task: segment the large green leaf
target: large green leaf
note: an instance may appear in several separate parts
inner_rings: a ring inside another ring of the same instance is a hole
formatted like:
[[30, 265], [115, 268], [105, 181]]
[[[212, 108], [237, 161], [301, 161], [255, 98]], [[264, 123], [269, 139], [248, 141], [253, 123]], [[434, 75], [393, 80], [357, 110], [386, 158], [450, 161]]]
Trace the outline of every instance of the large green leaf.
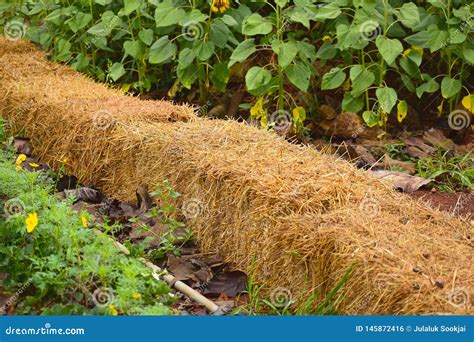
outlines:
[[145, 47], [143, 43], [142, 42], [138, 40], [133, 40], [135, 41], [125, 41], [123, 44], [124, 49], [126, 53], [130, 55], [136, 59], [140, 59], [142, 55], [143, 55], [145, 51]]
[[262, 17], [259, 13], [255, 13], [245, 18], [242, 24], [242, 34], [251, 36], [256, 35], [265, 35], [271, 32], [273, 28], [271, 21], [266, 17]]
[[191, 65], [194, 61], [196, 56], [194, 50], [189, 48], [184, 48], [179, 54], [178, 60], [178, 64], [180, 68], [185, 68]]
[[421, 48], [427, 48], [429, 47], [429, 43], [430, 37], [428, 31], [421, 31], [405, 38], [404, 40], [408, 43], [414, 46]]
[[376, 39], [376, 45], [380, 53], [386, 62], [390, 65], [394, 62], [398, 55], [403, 52], [403, 47], [401, 43], [398, 39], [390, 39], [383, 36], [378, 36]]
[[350, 78], [352, 82], [352, 93], [356, 97], [364, 92], [372, 85], [375, 80], [375, 75], [370, 71], [365, 68], [361, 65], [354, 65], [350, 70]]
[[168, 36], [166, 35], [157, 40], [150, 48], [149, 58], [149, 62], [155, 64], [160, 64], [165, 62], [172, 58], [175, 54], [177, 50], [176, 45], [170, 41]]
[[379, 106], [382, 111], [386, 113], [390, 113], [393, 108], [398, 100], [398, 96], [396, 91], [392, 88], [388, 87], [381, 87], [383, 88], [378, 88], [376, 91], [376, 96], [378, 100]]
[[290, 82], [302, 91], [307, 91], [309, 86], [310, 81], [311, 71], [306, 65], [299, 61], [298, 63], [290, 65], [286, 70], [286, 74]]
[[215, 50], [215, 46], [213, 42], [209, 41], [200, 40], [194, 42], [193, 47], [195, 51], [196, 55], [199, 60], [204, 61], [208, 60], [213, 54]]
[[467, 62], [468, 62], [472, 65], [474, 65], [474, 49], [470, 49], [466, 48], [463, 51], [463, 55]]
[[121, 13], [127, 16], [131, 14], [133, 12], [137, 10], [140, 6], [140, 1], [138, 0], [123, 0], [124, 7], [122, 8]]
[[396, 11], [396, 15], [398, 19], [402, 22], [403, 25], [409, 28], [413, 28], [417, 25], [418, 25], [420, 21], [420, 17], [419, 13], [418, 8], [413, 2], [409, 2], [404, 4], [403, 5], [400, 9]]
[[298, 53], [299, 57], [303, 60], [307, 60], [313, 63], [316, 59], [316, 50], [314, 46], [314, 45], [304, 41], [298, 40], [297, 43], [298, 49]]
[[444, 77], [441, 83], [441, 90], [442, 96], [446, 99], [450, 98], [458, 94], [461, 90], [462, 86], [462, 82], [459, 80], [451, 78], [446, 76], [447, 77]]
[[249, 69], [247, 73], [245, 78], [246, 80], [246, 85], [249, 92], [251, 92], [260, 88], [268, 84], [270, 81], [272, 77], [271, 72], [261, 67], [257, 66], [253, 66], [253, 67]]
[[428, 45], [429, 47], [431, 52], [434, 52], [439, 50], [445, 48], [448, 40], [448, 35], [447, 31], [443, 30], [439, 30], [437, 26], [435, 25], [431, 25], [428, 29]]
[[361, 96], [354, 97], [351, 93], [347, 92], [344, 96], [344, 98], [342, 102], [342, 110], [345, 111], [354, 113], [358, 113], [364, 106], [364, 98], [365, 97]]
[[291, 41], [282, 43], [279, 50], [278, 59], [279, 64], [282, 68], [286, 68], [289, 64], [293, 62], [298, 52], [298, 47], [296, 41], [292, 40]]
[[231, 36], [231, 32], [223, 20], [219, 19], [217, 19], [213, 21], [211, 25], [209, 34], [209, 38], [217, 47], [224, 48], [226, 45], [230, 36]]
[[177, 70], [177, 74], [178, 78], [181, 83], [185, 88], [190, 89], [193, 84], [198, 78], [198, 73], [197, 69], [193, 66], [189, 66], [184, 68], [178, 67]]
[[252, 54], [257, 51], [255, 44], [255, 40], [253, 39], [246, 39], [237, 46], [233, 52], [230, 58], [229, 67], [238, 62], [244, 61], [246, 59]]
[[346, 78], [346, 74], [339, 68], [338, 69], [337, 67], [332, 69], [327, 73], [323, 76], [321, 87], [322, 90], [328, 90], [337, 88], [342, 85]]
[[363, 119], [369, 128], [376, 126], [381, 120], [380, 116], [376, 113], [372, 111], [364, 111], [362, 115]]
[[118, 62], [112, 65], [109, 75], [114, 82], [116, 81], [126, 73], [125, 69], [122, 63], [118, 63]]
[[336, 2], [332, 2], [319, 8], [314, 16], [314, 19], [318, 21], [323, 21], [327, 19], [334, 19], [336, 18], [342, 13], [337, 3]]
[[422, 84], [416, 88], [416, 93], [419, 98], [421, 98], [425, 92], [427, 93], [431, 93], [435, 92], [439, 90], [439, 85], [434, 78], [427, 81], [427, 82]]
[[139, 37], [145, 44], [149, 46], [153, 43], [154, 33], [152, 29], [142, 29], [139, 33]]
[[179, 23], [186, 15], [185, 11], [181, 8], [175, 6], [171, 0], [166, 0], [156, 6], [155, 13], [155, 21], [156, 27], [164, 27], [174, 25]]
[[68, 25], [73, 32], [76, 33], [81, 29], [87, 26], [92, 20], [92, 14], [80, 12], [76, 14], [77, 15], [67, 22]]

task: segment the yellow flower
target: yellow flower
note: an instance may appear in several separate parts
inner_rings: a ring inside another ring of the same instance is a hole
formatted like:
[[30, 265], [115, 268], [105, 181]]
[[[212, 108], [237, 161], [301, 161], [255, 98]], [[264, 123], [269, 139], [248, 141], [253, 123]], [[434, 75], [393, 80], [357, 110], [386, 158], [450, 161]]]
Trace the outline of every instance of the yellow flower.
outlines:
[[139, 293], [134, 293], [132, 296], [133, 299], [140, 299], [141, 298], [141, 294]]
[[109, 311], [111, 315], [116, 316], [118, 315], [118, 311], [116, 310], [115, 305], [112, 304], [108, 306]]
[[17, 173], [18, 172], [21, 172], [23, 169], [20, 165], [16, 165], [15, 169]]
[[87, 218], [85, 215], [81, 215], [81, 219], [82, 225], [85, 229], [86, 228], [88, 227], [88, 223]]
[[23, 163], [26, 159], [27, 158], [25, 154], [19, 154], [16, 160], [16, 164], [19, 165]]
[[29, 163], [30, 166], [34, 168], [40, 167], [39, 166], [39, 164], [35, 163]]
[[321, 39], [325, 42], [328, 41], [332, 41], [332, 37], [328, 35], [326, 35]]
[[216, 13], [219, 11], [222, 13], [226, 11], [226, 10], [230, 8], [230, 1], [228, 0], [212, 0], [211, 7], [212, 12]]
[[29, 214], [25, 221], [26, 225], [26, 228], [28, 233], [32, 233], [35, 229], [38, 224], [38, 216], [36, 212], [32, 212], [34, 213]]

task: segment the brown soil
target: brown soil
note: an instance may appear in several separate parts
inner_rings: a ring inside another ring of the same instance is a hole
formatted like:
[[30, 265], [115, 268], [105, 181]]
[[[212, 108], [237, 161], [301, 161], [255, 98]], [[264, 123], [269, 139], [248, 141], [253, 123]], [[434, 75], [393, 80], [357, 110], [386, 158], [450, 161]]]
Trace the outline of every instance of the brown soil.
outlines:
[[456, 215], [465, 216], [470, 216], [472, 220], [474, 217], [474, 196], [472, 192], [471, 193], [455, 192], [457, 193], [434, 192], [429, 191], [425, 190], [419, 190], [409, 194], [412, 197], [430, 202], [432, 206], [441, 210], [451, 212]]

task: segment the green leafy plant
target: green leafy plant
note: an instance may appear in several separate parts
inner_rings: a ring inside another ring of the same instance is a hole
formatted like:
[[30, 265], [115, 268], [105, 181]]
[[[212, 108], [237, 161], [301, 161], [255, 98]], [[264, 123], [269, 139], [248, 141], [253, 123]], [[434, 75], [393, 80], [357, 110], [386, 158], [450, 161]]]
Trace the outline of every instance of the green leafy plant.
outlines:
[[7, 0], [0, 8], [0, 29], [15, 39], [24, 35], [49, 51], [53, 60], [70, 64], [100, 80], [119, 85], [123, 90], [143, 93], [152, 92], [155, 96], [194, 100], [197, 92], [201, 106], [212, 97], [220, 98], [222, 94], [244, 87], [251, 96], [241, 108], [252, 109], [250, 117], [259, 121], [262, 127], [270, 127], [283, 120], [294, 132], [303, 133], [306, 119], [317, 117], [320, 94], [328, 91], [343, 102], [340, 109], [360, 114], [368, 125], [386, 127], [389, 118], [394, 115], [401, 124], [418, 103], [433, 105], [439, 115], [451, 113], [463, 102], [466, 112], [472, 112], [472, 96], [467, 86], [472, 78], [472, 66], [474, 62], [473, 16], [474, 6], [462, 0], [430, 0], [421, 2], [393, 0], [338, 0], [334, 1], [292, 0], [221, 2], [225, 5], [217, 8], [215, 0], [118, 0], [84, 0], [73, 2], [58, 0], [39, 1], [27, 0]]
[[417, 164], [417, 175], [425, 178], [434, 180], [434, 187], [442, 191], [447, 191], [449, 192], [467, 190], [473, 190], [474, 174], [474, 161], [471, 153], [468, 153], [462, 156], [455, 156], [452, 151], [446, 150], [439, 150], [436, 156], [420, 159]]
[[91, 219], [87, 213], [77, 214], [70, 209], [72, 198], [61, 202], [52, 192], [53, 183], [41, 172], [29, 172], [15, 167], [15, 158], [12, 153], [4, 151], [0, 153], [0, 202], [1, 206], [0, 229], [0, 272], [7, 274], [7, 278], [1, 284], [4, 292], [10, 293], [13, 299], [9, 306], [14, 306], [16, 314], [80, 314], [133, 315], [150, 314], [159, 315], [172, 313], [168, 306], [173, 302], [168, 286], [163, 282], [158, 282], [153, 278], [152, 271], [144, 266], [136, 259], [127, 257], [118, 251], [110, 237], [105, 233], [95, 234], [91, 228]]

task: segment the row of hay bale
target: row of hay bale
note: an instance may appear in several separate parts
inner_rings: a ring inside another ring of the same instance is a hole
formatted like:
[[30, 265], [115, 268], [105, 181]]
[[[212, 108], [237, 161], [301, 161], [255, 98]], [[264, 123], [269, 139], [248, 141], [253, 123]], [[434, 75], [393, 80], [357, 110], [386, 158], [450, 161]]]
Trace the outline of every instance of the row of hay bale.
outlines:
[[142, 101], [96, 83], [64, 66], [51, 64], [32, 44], [25, 42], [10, 42], [0, 37], [0, 112], [8, 121], [13, 132], [25, 131], [41, 160], [57, 167], [66, 157], [68, 170], [84, 182], [94, 184], [109, 194], [124, 200], [132, 200], [139, 183], [153, 185], [168, 179], [173, 187], [183, 195], [182, 208], [204, 251], [216, 251], [246, 272], [253, 272], [267, 295], [282, 290], [300, 304], [310, 293], [321, 293], [322, 299], [332, 290], [350, 267], [354, 268], [343, 288], [344, 297], [338, 308], [341, 314], [399, 314], [472, 313], [474, 283], [472, 223], [432, 209], [423, 203], [409, 199], [336, 157], [321, 154], [308, 147], [290, 144], [274, 134], [232, 121], [208, 120], [196, 117], [192, 108], [159, 101]]

